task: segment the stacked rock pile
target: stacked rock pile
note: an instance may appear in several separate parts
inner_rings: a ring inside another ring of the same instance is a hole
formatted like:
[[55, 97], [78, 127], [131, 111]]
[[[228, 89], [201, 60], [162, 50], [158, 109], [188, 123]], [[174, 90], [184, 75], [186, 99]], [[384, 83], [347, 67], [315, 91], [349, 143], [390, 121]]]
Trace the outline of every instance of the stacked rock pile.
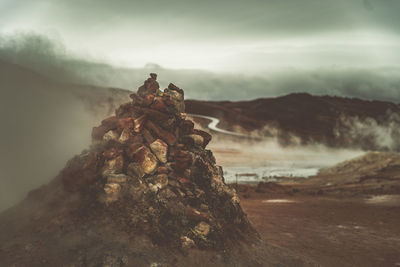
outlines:
[[90, 212], [101, 212], [102, 216], [108, 216], [125, 227], [129, 233], [145, 233], [155, 242], [186, 248], [210, 248], [223, 247], [233, 241], [242, 239], [254, 231], [241, 208], [238, 197], [234, 189], [225, 184], [221, 167], [216, 165], [215, 158], [210, 150], [205, 149], [211, 138], [208, 133], [194, 128], [194, 123], [185, 117], [184, 91], [171, 83], [163, 92], [159, 88], [156, 74], [152, 73], [136, 93], [130, 95], [132, 101], [122, 105], [116, 110], [115, 115], [102, 121], [100, 126], [94, 128], [92, 133], [93, 143], [90, 149], [71, 159], [60, 175], [66, 190], [84, 195], [92, 202]]

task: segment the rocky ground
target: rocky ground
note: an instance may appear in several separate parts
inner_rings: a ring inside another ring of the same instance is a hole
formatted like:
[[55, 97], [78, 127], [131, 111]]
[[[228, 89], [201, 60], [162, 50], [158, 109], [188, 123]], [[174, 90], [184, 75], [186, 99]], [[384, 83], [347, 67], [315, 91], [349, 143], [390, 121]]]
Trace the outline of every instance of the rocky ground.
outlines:
[[267, 242], [290, 250], [313, 260], [321, 266], [400, 266], [400, 195], [370, 196], [370, 195], [350, 197], [344, 197], [340, 195], [332, 195], [328, 196], [318, 195], [277, 193], [273, 194], [252, 192], [246, 199], [242, 194], [242, 206], [252, 224]]
[[256, 186], [242, 185], [237, 186], [242, 205], [253, 225], [265, 240], [272, 244], [289, 249], [313, 260], [322, 266], [400, 266], [400, 230], [398, 226], [400, 221], [400, 181], [399, 177], [400, 155], [391, 153], [372, 152], [362, 156], [336, 165], [321, 171], [318, 176], [300, 182], [260, 183]]

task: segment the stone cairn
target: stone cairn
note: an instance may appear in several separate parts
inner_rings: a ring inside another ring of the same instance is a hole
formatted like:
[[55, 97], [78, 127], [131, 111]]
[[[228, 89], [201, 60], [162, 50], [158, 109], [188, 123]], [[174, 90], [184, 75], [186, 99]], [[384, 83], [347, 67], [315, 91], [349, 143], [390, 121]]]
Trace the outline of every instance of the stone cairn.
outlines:
[[89, 213], [101, 212], [102, 216], [109, 215], [130, 232], [147, 234], [154, 243], [185, 248], [222, 248], [233, 242], [239, 241], [255, 233], [241, 208], [238, 197], [234, 189], [224, 183], [222, 167], [216, 165], [215, 158], [210, 150], [205, 149], [211, 138], [211, 134], [194, 128], [194, 123], [185, 116], [184, 91], [171, 83], [163, 92], [159, 90], [156, 74], [152, 73], [136, 93], [130, 95], [132, 101], [121, 105], [116, 111], [114, 116], [104, 119], [99, 127], [94, 127], [92, 133], [93, 144], [90, 149], [69, 161], [60, 176], [66, 191], [79, 193], [91, 201]]

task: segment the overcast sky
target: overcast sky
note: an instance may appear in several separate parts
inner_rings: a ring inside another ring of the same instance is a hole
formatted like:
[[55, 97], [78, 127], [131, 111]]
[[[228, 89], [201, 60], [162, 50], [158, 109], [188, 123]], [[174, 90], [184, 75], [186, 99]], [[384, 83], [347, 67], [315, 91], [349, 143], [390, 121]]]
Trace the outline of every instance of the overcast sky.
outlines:
[[50, 36], [64, 43], [69, 52], [104, 60], [123, 66], [140, 67], [148, 63], [157, 63], [164, 67], [181, 69], [192, 68], [216, 71], [241, 72], [253, 73], [293, 67], [303, 69], [314, 69], [320, 67], [357, 67], [370, 68], [399, 66], [400, 58], [400, 21], [398, 13], [400, 9], [400, 1], [396, 0], [216, 0], [148, 0], [144, 1], [126, 0], [0, 0], [0, 30], [3, 35], [23, 31], [32, 31]]

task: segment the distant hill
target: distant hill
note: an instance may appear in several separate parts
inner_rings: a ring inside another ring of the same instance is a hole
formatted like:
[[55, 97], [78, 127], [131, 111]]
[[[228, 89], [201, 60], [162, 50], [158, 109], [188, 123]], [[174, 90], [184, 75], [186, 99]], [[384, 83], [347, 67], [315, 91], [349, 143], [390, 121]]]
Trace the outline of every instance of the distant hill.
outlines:
[[231, 102], [227, 101], [206, 101], [186, 100], [187, 113], [201, 114], [216, 117], [221, 120], [220, 127], [230, 129], [241, 128], [249, 132], [254, 131], [262, 135], [276, 135], [282, 144], [290, 144], [294, 136], [300, 139], [300, 143], [321, 143], [334, 147], [360, 147], [364, 149], [385, 150], [400, 150], [396, 140], [400, 118], [400, 106], [394, 103], [379, 101], [370, 101], [352, 98], [325, 96], [315, 96], [305, 93], [296, 93], [274, 98], [264, 98], [248, 101]]

